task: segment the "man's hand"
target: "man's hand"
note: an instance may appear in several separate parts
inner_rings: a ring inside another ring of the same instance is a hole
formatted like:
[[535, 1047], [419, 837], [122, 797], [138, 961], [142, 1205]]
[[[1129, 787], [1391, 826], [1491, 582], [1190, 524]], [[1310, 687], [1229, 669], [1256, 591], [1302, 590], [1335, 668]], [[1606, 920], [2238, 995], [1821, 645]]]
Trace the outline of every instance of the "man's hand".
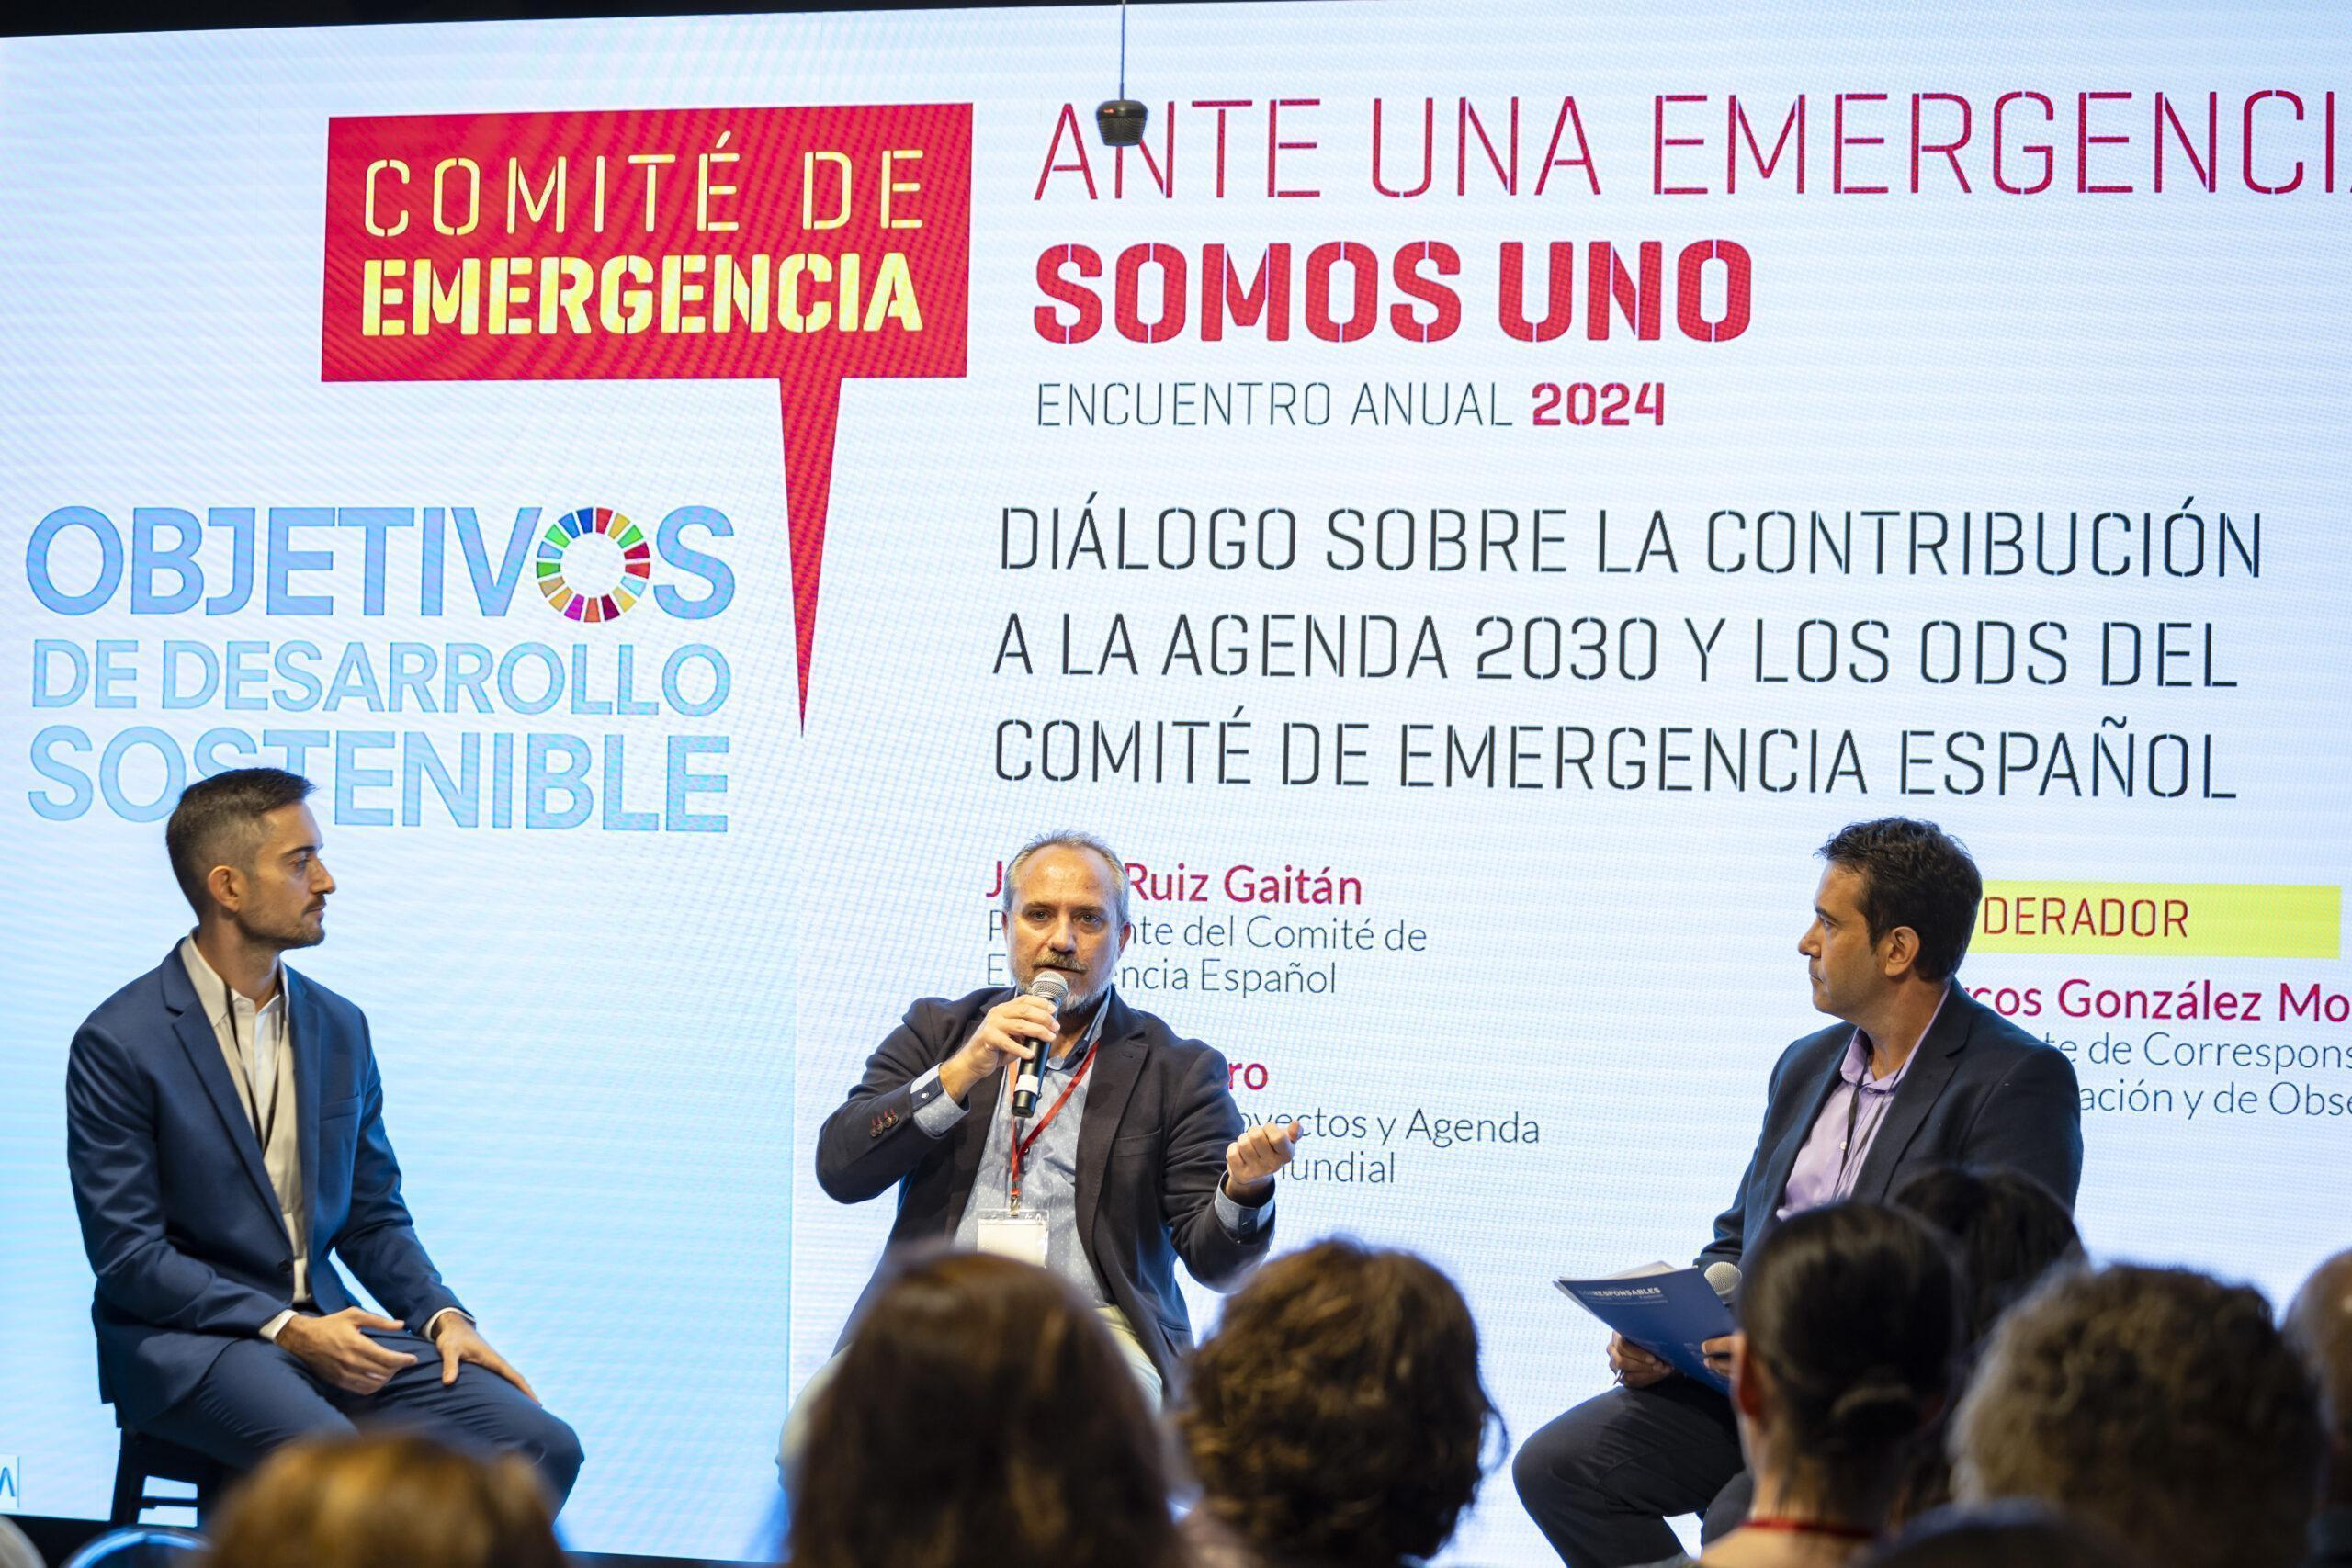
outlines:
[[473, 1362], [505, 1379], [536, 1403], [540, 1403], [527, 1381], [479, 1335], [473, 1324], [459, 1313], [452, 1311], [441, 1317], [434, 1339], [442, 1361], [442, 1385], [448, 1386], [456, 1381], [461, 1362]]
[[1055, 1009], [1041, 998], [1020, 995], [989, 1010], [968, 1042], [940, 1066], [940, 1087], [956, 1104], [964, 1105], [971, 1088], [1011, 1061], [1032, 1059], [1057, 1038]]
[[1733, 1353], [1736, 1335], [1725, 1335], [1702, 1341], [1701, 1348], [1709, 1370], [1726, 1380], [1730, 1378], [1733, 1368]]
[[1672, 1373], [1673, 1369], [1668, 1362], [1618, 1335], [1612, 1335], [1608, 1347], [1608, 1359], [1618, 1382], [1628, 1388], [1645, 1388], [1660, 1382]]
[[363, 1327], [398, 1333], [404, 1326], [401, 1323], [353, 1307], [326, 1316], [294, 1315], [280, 1328], [275, 1342], [302, 1361], [315, 1374], [337, 1389], [368, 1396], [380, 1390], [394, 1374], [418, 1361], [415, 1354], [392, 1351], [366, 1337]]
[[1264, 1123], [1249, 1129], [1227, 1147], [1225, 1190], [1235, 1201], [1256, 1204], [1271, 1192], [1276, 1173], [1292, 1161], [1297, 1141], [1306, 1134], [1296, 1122], [1278, 1124]]

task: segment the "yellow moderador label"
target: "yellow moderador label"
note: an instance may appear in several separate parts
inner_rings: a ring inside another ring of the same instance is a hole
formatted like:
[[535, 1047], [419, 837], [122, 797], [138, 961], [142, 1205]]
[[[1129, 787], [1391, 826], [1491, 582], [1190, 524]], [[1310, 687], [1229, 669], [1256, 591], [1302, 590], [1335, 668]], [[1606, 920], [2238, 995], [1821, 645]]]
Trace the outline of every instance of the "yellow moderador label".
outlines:
[[2334, 886], [2022, 881], [1987, 882], [1972, 953], [2129, 954], [2156, 956], [2338, 958], [2341, 888]]

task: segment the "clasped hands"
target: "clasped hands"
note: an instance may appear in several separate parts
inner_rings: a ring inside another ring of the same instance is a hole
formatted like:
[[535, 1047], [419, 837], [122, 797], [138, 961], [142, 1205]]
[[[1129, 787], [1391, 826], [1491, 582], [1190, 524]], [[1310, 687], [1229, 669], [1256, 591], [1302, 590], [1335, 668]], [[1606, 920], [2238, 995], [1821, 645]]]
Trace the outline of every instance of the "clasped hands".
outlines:
[[[322, 1316], [298, 1314], [285, 1322], [275, 1342], [300, 1360], [315, 1376], [344, 1392], [368, 1396], [378, 1393], [395, 1374], [419, 1362], [416, 1354], [392, 1350], [369, 1337], [363, 1330], [399, 1332], [406, 1326], [401, 1322], [355, 1307]], [[482, 1338], [464, 1314], [452, 1311], [440, 1315], [431, 1337], [442, 1362], [442, 1384], [455, 1383], [460, 1364], [470, 1361], [503, 1378], [537, 1403], [537, 1397], [526, 1379]]]

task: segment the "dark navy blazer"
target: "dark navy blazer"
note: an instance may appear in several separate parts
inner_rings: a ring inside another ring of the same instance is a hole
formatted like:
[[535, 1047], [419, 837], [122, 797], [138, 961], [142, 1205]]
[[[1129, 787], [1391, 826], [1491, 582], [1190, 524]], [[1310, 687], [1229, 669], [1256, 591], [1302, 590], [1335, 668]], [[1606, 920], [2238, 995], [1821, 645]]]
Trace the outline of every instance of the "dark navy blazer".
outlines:
[[[292, 1303], [292, 1252], [254, 1131], [176, 945], [159, 966], [111, 996], [82, 1025], [72, 1043], [67, 1078], [68, 1165], [85, 1248], [97, 1279], [94, 1303], [101, 1394], [132, 1427], [187, 1396], [228, 1344], [253, 1336]], [[319, 1312], [333, 1313], [357, 1303], [327, 1258], [336, 1253], [390, 1314], [416, 1333], [441, 1309], [459, 1306], [418, 1240], [400, 1195], [401, 1174], [382, 1122], [382, 1093], [365, 1015], [332, 990], [284, 969], [301, 1168], [309, 1212], [309, 1283]]]
[[[2079, 1186], [2083, 1155], [2076, 1077], [2066, 1056], [1974, 1000], [1955, 980], [1933, 1024], [1919, 1043], [1856, 1177], [1850, 1197], [1882, 1202], [1915, 1170], [1936, 1162], [2006, 1167], [2024, 1171], [2044, 1182], [2071, 1210]], [[1701, 1267], [1719, 1259], [1738, 1263], [1772, 1226], [1796, 1157], [1837, 1084], [1854, 1026], [1842, 1022], [1790, 1044], [1772, 1070], [1763, 1130], [1732, 1204], [1715, 1222], [1715, 1238], [1698, 1255]]]

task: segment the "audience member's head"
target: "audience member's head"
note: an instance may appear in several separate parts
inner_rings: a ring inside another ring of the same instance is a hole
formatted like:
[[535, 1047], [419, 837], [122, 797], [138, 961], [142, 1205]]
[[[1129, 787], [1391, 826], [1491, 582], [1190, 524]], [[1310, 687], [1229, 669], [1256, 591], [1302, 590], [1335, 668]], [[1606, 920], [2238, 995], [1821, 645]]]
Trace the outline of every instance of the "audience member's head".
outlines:
[[0, 1516], [0, 1568], [44, 1568], [44, 1559], [11, 1521]]
[[[1919, 1169], [1892, 1194], [1892, 1203], [1924, 1218], [1950, 1240], [1962, 1267], [1965, 1315], [1955, 1386], [1964, 1385], [1966, 1371], [1996, 1321], [2055, 1266], [2080, 1263], [2085, 1254], [2070, 1212], [2056, 1195], [2033, 1177], [2010, 1168], [1936, 1165]], [[1917, 1446], [1893, 1510], [1898, 1522], [1951, 1501], [1950, 1466], [1940, 1425], [1949, 1418], [1949, 1406], [1936, 1431]]]
[[1895, 1539], [1865, 1554], [1854, 1568], [2137, 1568], [2105, 1533], [2086, 1523], [2029, 1501], [2012, 1500], [1970, 1507], [1945, 1508], [1921, 1517]]
[[796, 1483], [789, 1560], [797, 1568], [1170, 1568], [1178, 1556], [1160, 1438], [1137, 1382], [1097, 1315], [1057, 1276], [1023, 1263], [985, 1254], [940, 1254], [909, 1262], [886, 1281], [855, 1326], [831, 1381], [817, 1396]]
[[2181, 1568], [2283, 1568], [2298, 1561], [2316, 1492], [2322, 1445], [2316, 1394], [2259, 1292], [2187, 1270], [2119, 1265], [2097, 1271], [2058, 1271], [1995, 1328], [1951, 1432], [1957, 1486], [1963, 1498], [2036, 1497], [2093, 1519], [2140, 1556]]
[[[199, 1568], [209, 1561], [210, 1544], [193, 1529], [139, 1524], [109, 1529], [82, 1545], [70, 1558], [62, 1559], [64, 1568]], [[42, 1568], [43, 1560], [37, 1552], [29, 1559], [29, 1568]]]
[[230, 1497], [214, 1529], [210, 1568], [558, 1568], [564, 1563], [547, 1495], [530, 1465], [518, 1456], [477, 1457], [429, 1438], [404, 1432], [299, 1442], [277, 1451]]
[[2285, 1326], [2290, 1342], [2305, 1362], [2317, 1382], [2329, 1444], [2324, 1502], [2331, 1508], [2352, 1508], [2352, 1249], [2325, 1259], [2306, 1280], [2290, 1305]]
[[1865, 1530], [1880, 1527], [1917, 1440], [1948, 1399], [1962, 1322], [1960, 1292], [1948, 1244], [1923, 1221], [1905, 1212], [1873, 1203], [1848, 1202], [1797, 1214], [1775, 1228], [1753, 1253], [1742, 1288], [1732, 1394], [1757, 1491], [1751, 1517]]
[[1445, 1275], [1412, 1254], [1329, 1240], [1272, 1260], [1226, 1307], [1217, 1331], [1194, 1358], [1179, 1427], [1204, 1492], [1201, 1507], [1263, 1561], [1380, 1568], [1431, 1555], [1445, 1542], [1480, 1483], [1486, 1438], [1496, 1416], [1479, 1376], [1477, 1334], [1464, 1301]]
[[2056, 1264], [2081, 1261], [2085, 1254], [2070, 1210], [2048, 1187], [2029, 1174], [2007, 1168], [1936, 1165], [1918, 1169], [1892, 1194], [1893, 1203], [1923, 1218], [1951, 1240], [1964, 1267], [1968, 1312], [1962, 1342], [1971, 1348], [1981, 1342], [1998, 1317], [2025, 1294]]

